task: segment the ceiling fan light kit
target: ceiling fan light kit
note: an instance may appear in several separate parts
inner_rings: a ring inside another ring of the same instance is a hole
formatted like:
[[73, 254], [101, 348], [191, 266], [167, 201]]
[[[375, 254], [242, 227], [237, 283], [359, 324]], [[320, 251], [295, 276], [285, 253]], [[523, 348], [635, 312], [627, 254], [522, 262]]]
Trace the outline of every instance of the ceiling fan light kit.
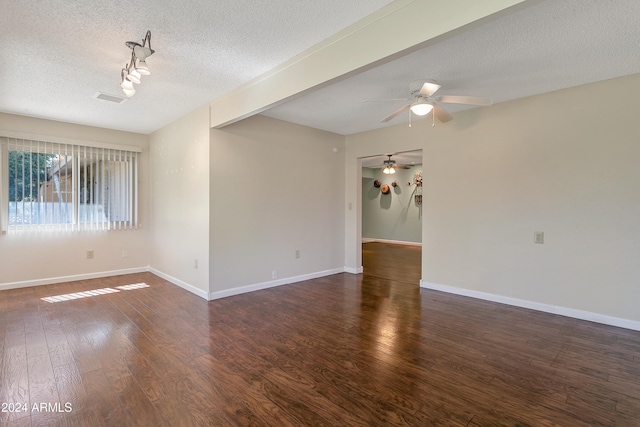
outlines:
[[384, 167], [382, 171], [385, 174], [395, 174], [397, 168], [404, 169], [408, 169], [411, 167], [403, 165], [398, 165], [395, 160], [391, 159], [392, 155], [387, 155], [388, 159], [383, 161]]
[[420, 100], [411, 105], [410, 109], [413, 114], [420, 116], [424, 116], [431, 112], [432, 108], [433, 110], [433, 105], [432, 105], [428, 103], [423, 99]]
[[121, 83], [120, 85], [127, 98], [131, 97], [135, 94], [135, 90], [132, 84], [141, 84], [141, 75], [150, 75], [151, 73], [146, 63], [146, 59], [155, 52], [151, 47], [151, 32], [148, 30], [141, 44], [133, 41], [128, 41], [124, 44], [131, 49], [131, 57], [129, 63], [125, 65], [121, 72]]
[[410, 93], [412, 97], [407, 99], [413, 102], [401, 107], [382, 120], [381, 122], [388, 122], [403, 112], [408, 110], [412, 113], [419, 116], [424, 116], [432, 112], [435, 118], [442, 122], [447, 122], [454, 118], [444, 108], [440, 103], [450, 103], [481, 106], [487, 106], [492, 104], [491, 98], [486, 97], [464, 96], [445, 95], [434, 97], [434, 95], [442, 86], [432, 81], [426, 81], [422, 80], [412, 82], [409, 86]]

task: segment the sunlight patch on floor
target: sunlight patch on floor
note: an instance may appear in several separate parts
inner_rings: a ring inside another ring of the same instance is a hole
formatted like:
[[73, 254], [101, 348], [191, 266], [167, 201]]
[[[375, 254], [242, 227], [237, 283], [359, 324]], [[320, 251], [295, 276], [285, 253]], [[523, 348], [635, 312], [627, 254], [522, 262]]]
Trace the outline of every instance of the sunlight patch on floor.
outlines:
[[104, 288], [59, 295], [40, 298], [46, 302], [53, 303], [72, 300], [89, 297], [92, 297], [107, 294], [120, 292], [122, 290], [131, 290], [149, 287], [149, 285], [145, 283], [135, 283], [137, 284], [124, 285], [113, 288]]

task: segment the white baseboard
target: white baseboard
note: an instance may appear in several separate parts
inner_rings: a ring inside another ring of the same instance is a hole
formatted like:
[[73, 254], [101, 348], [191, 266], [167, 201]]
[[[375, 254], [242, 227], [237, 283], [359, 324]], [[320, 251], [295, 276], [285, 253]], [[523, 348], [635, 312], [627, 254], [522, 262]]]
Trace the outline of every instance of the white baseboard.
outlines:
[[344, 268], [344, 272], [352, 274], [358, 274], [363, 273], [364, 269], [363, 270], [363, 266], [356, 268], [346, 267], [346, 265]]
[[167, 274], [159, 270], [149, 267], [148, 271], [192, 293], [204, 299], [208, 299], [208, 292], [187, 283], [181, 280]]
[[217, 299], [282, 285], [294, 283], [335, 274], [345, 272], [345, 268], [340, 268], [328, 270], [297, 276], [279, 279], [261, 283], [210, 293], [156, 269], [149, 266], [143, 267], [126, 269], [57, 277], [0, 284], [0, 291], [4, 290], [68, 282], [144, 272], [150, 272], [204, 299], [210, 300]]
[[344, 272], [344, 268], [338, 268], [336, 269], [326, 270], [318, 272], [297, 276], [274, 280], [225, 290], [209, 293], [208, 298], [209, 300], [213, 300], [255, 291], [298, 282], [312, 279], [331, 275]]
[[145, 272], [149, 272], [149, 266], [141, 267], [117, 270], [107, 271], [91, 273], [56, 277], [24, 281], [4, 283], [0, 284], [0, 290], [5, 290], [44, 285], [92, 279], [121, 275]]
[[488, 293], [460, 288], [437, 284], [432, 283], [421, 280], [419, 285], [424, 288], [480, 299], [544, 312], [594, 322], [627, 329], [640, 331], [640, 322], [586, 311], [525, 300]]
[[405, 241], [391, 240], [372, 238], [362, 238], [362, 243], [370, 243], [374, 242], [383, 243], [394, 244], [412, 246], [422, 246], [422, 242], [415, 242]]

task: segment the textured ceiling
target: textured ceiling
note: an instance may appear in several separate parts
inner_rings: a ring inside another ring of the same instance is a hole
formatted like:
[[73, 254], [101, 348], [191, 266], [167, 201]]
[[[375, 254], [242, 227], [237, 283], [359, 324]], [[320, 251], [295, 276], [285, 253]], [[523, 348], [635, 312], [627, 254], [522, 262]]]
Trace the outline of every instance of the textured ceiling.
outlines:
[[[389, 3], [392, 0], [318, 0], [314, 1], [284, 0], [195, 0], [180, 2], [174, 0], [102, 1], [9, 0], [3, 2], [0, 13], [0, 111], [69, 122], [144, 133], [151, 133], [239, 85], [265, 72]], [[122, 105], [93, 98], [97, 91], [121, 96], [120, 71], [130, 58], [130, 51], [124, 44], [129, 40], [140, 42], [148, 29], [152, 32], [152, 47], [157, 52], [146, 61], [153, 75], [143, 77], [141, 84], [136, 86], [137, 93]]]
[[[115, 129], [151, 133], [243, 83], [249, 81], [385, 5], [389, 0], [255, 1], [223, 0], [193, 0], [187, 3], [167, 0], [114, 1], [61, 1], [24, 0], [4, 3], [0, 15], [0, 111]], [[363, 100], [408, 97], [408, 83], [417, 79], [433, 79], [443, 85], [438, 94], [489, 96], [499, 102], [640, 72], [640, 0], [547, 0], [453, 37], [443, 38], [439, 43], [267, 110], [265, 115], [346, 135], [383, 126], [380, 121], [404, 102], [359, 102]], [[97, 91], [120, 96], [119, 75], [131, 52], [123, 43], [128, 40], [140, 41], [147, 30], [152, 30], [152, 47], [157, 51], [147, 62], [153, 74], [144, 78], [135, 96], [121, 105], [93, 98]], [[408, 122], [408, 115], [400, 115], [386, 125]], [[447, 106], [454, 114], [461, 107]]]
[[[393, 61], [271, 109], [264, 115], [342, 134], [350, 134], [409, 121], [409, 113], [402, 114], [385, 124], [379, 122], [401, 106], [406, 105], [408, 101], [360, 102], [366, 100], [409, 97], [408, 83], [420, 79], [432, 79], [443, 85], [437, 94], [458, 95], [489, 96], [497, 103], [640, 72], [640, 0], [547, 0]], [[451, 113], [468, 108], [446, 103], [445, 108]]]

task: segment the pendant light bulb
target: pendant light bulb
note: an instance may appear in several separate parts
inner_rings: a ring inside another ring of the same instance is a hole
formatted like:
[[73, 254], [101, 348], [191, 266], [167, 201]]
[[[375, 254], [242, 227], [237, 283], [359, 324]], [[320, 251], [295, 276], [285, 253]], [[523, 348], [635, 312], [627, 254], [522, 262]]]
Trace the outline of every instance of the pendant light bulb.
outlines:
[[145, 61], [143, 60], [138, 60], [138, 62], [135, 68], [136, 71], [141, 75], [150, 75], [151, 73]]
[[128, 98], [132, 97], [135, 93], [136, 92], [134, 88], [128, 89], [123, 88], [123, 91], [126, 97]]
[[132, 90], [134, 89], [133, 84], [129, 79], [125, 78], [124, 78], [121, 83], [120, 85], [123, 90]]
[[138, 84], [142, 81], [140, 80], [141, 74], [134, 68], [130, 70], [129, 69], [129, 73], [127, 77], [129, 80], [136, 84]]

